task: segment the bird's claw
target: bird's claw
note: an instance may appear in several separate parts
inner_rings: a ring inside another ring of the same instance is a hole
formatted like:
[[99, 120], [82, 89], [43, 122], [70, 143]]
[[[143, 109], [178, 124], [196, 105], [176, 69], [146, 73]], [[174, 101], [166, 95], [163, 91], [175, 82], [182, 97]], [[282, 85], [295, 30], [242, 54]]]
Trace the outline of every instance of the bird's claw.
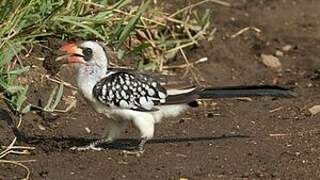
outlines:
[[81, 146], [79, 147], [75, 146], [70, 148], [70, 150], [75, 151], [89, 151], [87, 150], [99, 151], [103, 150], [103, 148], [94, 146], [95, 145], [89, 145], [85, 146]]
[[97, 146], [101, 144], [107, 143], [111, 143], [111, 141], [107, 139], [100, 139], [95, 141], [94, 141], [89, 144], [89, 145], [77, 147], [78, 146], [71, 147], [70, 150], [83, 151], [93, 150], [94, 151], [100, 151], [104, 150], [104, 148], [98, 147]]
[[123, 150], [122, 153], [124, 156], [127, 156], [130, 155], [128, 156], [132, 155], [137, 157], [141, 157], [144, 152], [144, 150]]

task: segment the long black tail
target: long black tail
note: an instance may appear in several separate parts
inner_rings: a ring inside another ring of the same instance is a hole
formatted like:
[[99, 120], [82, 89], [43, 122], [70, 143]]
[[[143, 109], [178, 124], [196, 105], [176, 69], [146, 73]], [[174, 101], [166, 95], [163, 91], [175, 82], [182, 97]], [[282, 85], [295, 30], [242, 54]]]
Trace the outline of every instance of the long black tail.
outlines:
[[296, 97], [297, 95], [296, 93], [289, 89], [277, 86], [264, 85], [258, 86], [260, 85], [254, 85], [252, 86], [240, 86], [220, 87], [206, 88], [200, 92], [198, 93], [199, 97], [199, 99], [204, 99], [225, 98], [246, 97], [264, 96], [279, 97], [289, 98], [292, 97]]

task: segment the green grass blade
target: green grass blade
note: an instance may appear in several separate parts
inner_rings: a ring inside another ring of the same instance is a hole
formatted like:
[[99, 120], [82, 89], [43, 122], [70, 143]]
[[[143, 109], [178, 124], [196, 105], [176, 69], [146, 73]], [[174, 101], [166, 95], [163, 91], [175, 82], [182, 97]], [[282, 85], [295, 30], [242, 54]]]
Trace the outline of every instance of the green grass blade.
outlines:
[[29, 104], [25, 106], [25, 107], [19, 112], [23, 114], [30, 112], [31, 110], [31, 106], [33, 105]]
[[54, 102], [50, 108], [52, 111], [55, 109], [61, 100], [63, 95], [64, 90], [64, 86], [63, 83], [60, 83], [60, 85], [57, 93], [54, 99]]
[[19, 93], [17, 97], [17, 99], [15, 103], [16, 109], [15, 107], [16, 111], [20, 112], [21, 108], [23, 104], [27, 98], [27, 96], [28, 86], [26, 87], [24, 87]]
[[112, 5], [110, 9], [119, 9], [132, 2], [130, 1], [132, 0], [118, 0], [118, 2], [117, 2], [113, 5]]
[[57, 89], [59, 87], [55, 86], [50, 95], [48, 101], [46, 105], [43, 109], [45, 110], [43, 111], [52, 111], [51, 106], [52, 102], [54, 98], [55, 93], [56, 95]]
[[119, 48], [128, 37], [132, 31], [135, 27], [135, 26], [138, 22], [140, 18], [147, 9], [149, 7], [150, 1], [151, 0], [148, 0], [146, 3], [141, 6], [135, 16], [130, 20], [121, 33], [119, 37], [118, 44], [117, 43], [117, 48]]
[[74, 21], [69, 18], [67, 17], [69, 16], [64, 16], [66, 17], [56, 17], [55, 20], [62, 22], [68, 23], [82, 28], [93, 34], [97, 37], [101, 39], [102, 40], [104, 40], [105, 39], [103, 35], [102, 35], [97, 31], [90, 27], [79, 22]]
[[20, 75], [28, 71], [29, 71], [30, 67], [31, 66], [27, 66], [19, 69], [12, 70], [6, 73], [9, 75]]

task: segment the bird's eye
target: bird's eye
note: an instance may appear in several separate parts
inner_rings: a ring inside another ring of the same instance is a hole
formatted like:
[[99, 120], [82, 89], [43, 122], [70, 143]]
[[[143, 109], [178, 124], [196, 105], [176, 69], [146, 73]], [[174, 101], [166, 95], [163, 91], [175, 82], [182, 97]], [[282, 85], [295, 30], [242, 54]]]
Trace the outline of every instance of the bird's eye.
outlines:
[[84, 60], [89, 61], [92, 57], [93, 52], [91, 48], [84, 48], [83, 50]]

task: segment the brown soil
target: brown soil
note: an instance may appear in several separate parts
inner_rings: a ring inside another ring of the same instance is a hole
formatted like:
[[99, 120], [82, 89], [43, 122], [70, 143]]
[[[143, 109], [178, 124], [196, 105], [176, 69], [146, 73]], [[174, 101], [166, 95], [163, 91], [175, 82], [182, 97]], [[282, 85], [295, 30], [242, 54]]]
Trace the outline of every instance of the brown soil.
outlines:
[[[19, 144], [37, 147], [30, 156], [9, 156], [10, 159], [36, 159], [34, 163], [25, 163], [31, 170], [33, 179], [73, 179], [77, 180], [84, 179], [200, 179], [314, 179], [320, 178], [320, 114], [310, 116], [307, 109], [320, 103], [319, 87], [320, 83], [320, 0], [229, 0], [234, 6], [229, 8], [213, 4], [201, 6], [206, 9], [209, 5], [214, 11], [214, 21], [217, 28], [216, 38], [211, 42], [202, 42], [200, 46], [189, 53], [190, 59], [196, 59], [207, 56], [209, 61], [198, 66], [203, 77], [212, 85], [217, 86], [247, 84], [278, 84], [293, 87], [300, 96], [294, 99], [255, 98], [251, 101], [240, 101], [235, 99], [219, 100], [207, 103], [197, 109], [191, 109], [181, 117], [173, 119], [166, 119], [156, 127], [155, 139], [149, 142], [142, 157], [124, 156], [119, 148], [132, 144], [138, 133], [130, 128], [123, 135], [119, 142], [108, 150], [97, 152], [73, 152], [67, 149], [71, 146], [83, 144], [101, 136], [105, 127], [103, 118], [94, 112], [80, 97], [76, 108], [69, 113], [59, 115], [56, 119], [44, 120], [35, 113], [24, 116], [22, 130], [28, 141]], [[281, 73], [265, 66], [261, 62], [260, 54], [273, 54], [287, 45], [293, 46], [280, 58], [283, 67]], [[11, 165], [0, 164], [0, 179], [19, 179], [25, 175], [23, 170]], [[0, 144], [9, 144], [14, 135], [4, 121], [0, 121]], [[30, 99], [37, 97], [46, 98], [51, 87], [45, 84], [40, 87], [33, 85], [34, 93]], [[230, 39], [231, 35], [248, 26], [259, 28], [262, 32], [247, 31], [235, 38]], [[175, 0], [176, 4], [186, 5], [184, 0]], [[85, 127], [89, 128], [92, 132], [87, 134]], [[39, 130], [40, 123], [46, 130]]]

